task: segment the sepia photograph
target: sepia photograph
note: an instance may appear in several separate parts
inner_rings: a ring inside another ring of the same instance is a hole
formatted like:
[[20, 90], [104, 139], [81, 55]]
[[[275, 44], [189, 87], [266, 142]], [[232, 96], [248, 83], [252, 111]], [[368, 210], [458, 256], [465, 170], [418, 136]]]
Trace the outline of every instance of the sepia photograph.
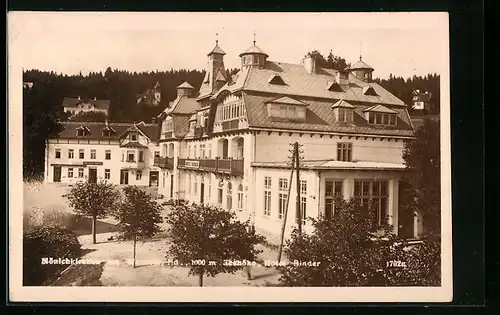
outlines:
[[443, 302], [452, 301], [452, 233], [448, 14], [440, 12], [360, 13], [336, 13], [10, 12], [8, 16], [9, 206], [9, 295], [11, 301], [126, 302]]

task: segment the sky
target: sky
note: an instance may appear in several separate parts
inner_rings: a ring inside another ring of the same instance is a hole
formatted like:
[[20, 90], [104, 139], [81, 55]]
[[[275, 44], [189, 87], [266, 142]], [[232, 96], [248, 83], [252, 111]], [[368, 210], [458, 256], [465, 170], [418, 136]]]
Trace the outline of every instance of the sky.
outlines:
[[386, 78], [391, 74], [405, 77], [443, 72], [448, 65], [448, 17], [446, 13], [216, 13], [162, 13], [54, 12], [9, 12], [8, 20], [9, 51], [16, 54], [16, 61], [22, 69], [37, 69], [72, 74], [104, 71], [108, 68], [135, 71], [164, 71], [173, 69], [205, 69], [207, 62], [207, 53], [213, 49], [216, 39], [226, 53], [224, 61], [226, 68], [237, 68], [240, 64], [238, 55], [253, 44], [254, 34], [257, 45], [269, 55], [268, 60], [298, 64], [307, 52], [316, 49], [326, 56], [331, 51], [352, 63], [358, 61], [361, 52], [364, 61], [374, 68], [374, 77]]

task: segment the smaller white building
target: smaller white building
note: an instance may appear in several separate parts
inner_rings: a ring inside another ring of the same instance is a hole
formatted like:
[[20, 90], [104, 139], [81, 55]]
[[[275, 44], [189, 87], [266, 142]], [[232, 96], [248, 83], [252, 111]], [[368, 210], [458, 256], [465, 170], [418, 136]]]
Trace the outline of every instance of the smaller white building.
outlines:
[[76, 98], [65, 97], [63, 100], [63, 104], [64, 112], [69, 113], [71, 116], [76, 115], [82, 112], [101, 112], [108, 116], [109, 112], [110, 100], [99, 100], [95, 97], [92, 99], [84, 99], [79, 96]]
[[153, 166], [155, 155], [158, 159], [160, 153], [157, 141], [157, 126], [153, 124], [112, 123], [82, 122], [63, 122], [64, 129], [57, 139], [49, 139], [46, 144], [45, 165], [45, 182], [58, 182], [70, 184], [80, 181], [87, 181], [96, 182], [104, 180], [114, 184], [128, 185], [149, 186], [157, 187], [159, 179], [159, 169]]

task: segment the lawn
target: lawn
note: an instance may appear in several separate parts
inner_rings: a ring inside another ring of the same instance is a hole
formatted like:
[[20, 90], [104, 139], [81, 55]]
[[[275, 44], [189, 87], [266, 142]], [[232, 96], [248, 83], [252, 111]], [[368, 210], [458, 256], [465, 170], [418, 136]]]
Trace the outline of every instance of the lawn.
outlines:
[[[58, 286], [198, 286], [198, 276], [188, 274], [189, 268], [182, 266], [167, 266], [159, 264], [166, 261], [165, 254], [168, 247], [168, 241], [160, 235], [153, 239], [137, 243], [137, 267], [133, 268], [132, 262], [133, 252], [133, 246], [131, 241], [117, 241], [119, 230], [114, 219], [110, 218], [99, 220], [97, 226], [97, 244], [92, 243], [90, 219], [75, 217], [62, 195], [69, 191], [69, 187], [58, 184], [25, 184], [24, 191], [24, 224], [25, 230], [37, 225], [59, 225], [69, 229], [76, 233], [84, 251], [82, 258], [103, 261], [101, 265], [75, 265], [67, 269], [61, 277], [49, 285]], [[220, 274], [214, 277], [204, 277], [204, 286], [268, 286], [277, 284], [279, 276], [273, 267], [256, 266], [251, 269], [252, 280], [248, 280], [245, 271], [238, 271], [234, 274]], [[277, 260], [277, 251], [260, 245], [263, 251], [259, 256], [259, 260]], [[168, 211], [168, 207], [164, 207], [164, 216]], [[164, 229], [169, 228], [163, 224]]]

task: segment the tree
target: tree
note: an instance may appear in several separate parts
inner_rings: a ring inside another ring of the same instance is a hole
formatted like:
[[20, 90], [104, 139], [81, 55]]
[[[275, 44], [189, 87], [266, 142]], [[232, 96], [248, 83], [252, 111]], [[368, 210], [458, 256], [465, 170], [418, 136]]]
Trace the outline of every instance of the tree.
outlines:
[[[288, 264], [279, 268], [281, 275], [280, 282], [286, 286], [360, 286], [369, 285], [377, 275], [377, 271], [383, 264], [384, 258], [377, 249], [377, 243], [372, 240], [375, 236], [375, 231], [373, 223], [374, 211], [368, 211], [353, 200], [348, 201], [336, 200], [334, 216], [330, 218], [324, 217], [317, 219], [309, 218], [314, 228], [312, 234], [303, 233], [299, 234], [297, 230], [292, 231], [291, 238], [286, 242], [285, 253], [291, 263], [295, 260], [302, 262], [319, 262], [319, 266], [297, 266], [293, 264]], [[385, 233], [379, 237], [391, 238], [389, 231], [389, 226], [385, 226]]]
[[89, 112], [79, 112], [79, 113], [75, 115], [70, 117], [69, 120], [73, 121], [90, 122], [104, 122], [106, 119], [106, 114], [103, 112], [95, 111], [91, 111]]
[[320, 68], [339, 70], [345, 70], [349, 68], [350, 67], [350, 63], [348, 63], [344, 58], [334, 55], [331, 50], [329, 54], [326, 58], [317, 50], [313, 50], [313, 51], [307, 53], [305, 57], [312, 56], [316, 61], [316, 66]]
[[[243, 222], [238, 221], [235, 212], [227, 211], [217, 207], [200, 205], [194, 205], [190, 207], [183, 205], [175, 206], [165, 219], [170, 226], [168, 234], [171, 244], [167, 254], [176, 258], [181, 263], [190, 264], [189, 274], [199, 276], [199, 285], [203, 287], [203, 278], [205, 274], [213, 277], [217, 274], [224, 272], [233, 273], [254, 262], [260, 252], [254, 246], [263, 242], [265, 238], [256, 234], [249, 221]], [[229, 264], [225, 260], [229, 260], [241, 263]]]
[[126, 186], [123, 190], [125, 196], [125, 200], [114, 214], [115, 218], [119, 221], [118, 225], [122, 230], [122, 237], [125, 239], [133, 239], [133, 267], [136, 268], [136, 248], [137, 240], [140, 239], [150, 238], [155, 234], [161, 231], [159, 224], [163, 222], [161, 215], [162, 207], [152, 200], [150, 195], [136, 186]]
[[91, 218], [92, 222], [92, 231], [93, 243], [96, 244], [96, 228], [97, 218], [102, 218], [112, 211], [118, 203], [119, 199], [119, 194], [114, 185], [104, 182], [95, 183], [89, 182], [77, 182], [72, 188], [68, 194], [63, 195], [64, 198], [68, 199], [70, 205], [78, 215]]
[[439, 123], [430, 119], [425, 119], [423, 126], [416, 131], [416, 140], [407, 141], [404, 146], [403, 157], [406, 167], [403, 179], [409, 186], [410, 193], [406, 194], [401, 202], [409, 209], [422, 216], [425, 231], [440, 234], [440, 220], [441, 216], [440, 205], [440, 138]]

